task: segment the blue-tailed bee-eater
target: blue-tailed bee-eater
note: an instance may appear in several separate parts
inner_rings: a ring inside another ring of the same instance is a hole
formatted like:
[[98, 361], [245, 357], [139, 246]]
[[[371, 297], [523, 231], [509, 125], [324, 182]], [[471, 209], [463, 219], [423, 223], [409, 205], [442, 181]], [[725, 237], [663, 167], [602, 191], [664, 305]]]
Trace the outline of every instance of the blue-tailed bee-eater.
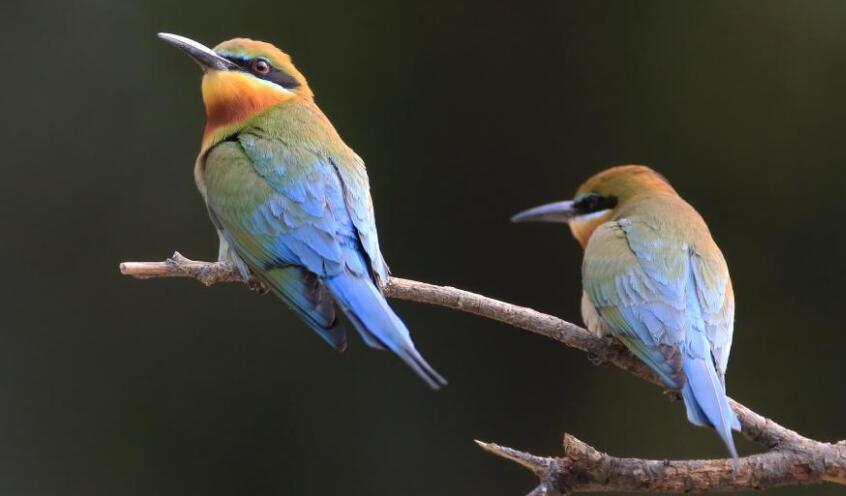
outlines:
[[734, 317], [734, 295], [726, 262], [703, 219], [692, 206], [683, 200], [664, 177], [645, 166], [629, 165], [608, 169], [593, 176], [579, 188], [573, 200], [547, 204], [519, 213], [511, 219], [515, 222], [551, 222], [568, 223], [574, 236], [584, 248], [582, 314], [586, 326], [597, 335], [613, 335], [659, 376], [668, 387], [681, 392], [690, 422], [696, 425], [714, 428], [733, 457], [738, 458], [731, 431], [740, 429], [739, 421], [729, 404], [725, 388], [725, 376], [732, 340]]
[[367, 172], [362, 159], [347, 146], [316, 103], [305, 77], [295, 68], [290, 57], [269, 43], [240, 38], [226, 41], [211, 49], [182, 36], [162, 33], [158, 37], [189, 55], [203, 68], [202, 93], [207, 119], [193, 175], [220, 239], [219, 260], [234, 263], [244, 276], [254, 275], [335, 349], [344, 350], [348, 341], [336, 313], [336, 303], [369, 346], [393, 351], [434, 389], [447, 383], [417, 352], [405, 325], [389, 306], [379, 287], [390, 275], [379, 246]]

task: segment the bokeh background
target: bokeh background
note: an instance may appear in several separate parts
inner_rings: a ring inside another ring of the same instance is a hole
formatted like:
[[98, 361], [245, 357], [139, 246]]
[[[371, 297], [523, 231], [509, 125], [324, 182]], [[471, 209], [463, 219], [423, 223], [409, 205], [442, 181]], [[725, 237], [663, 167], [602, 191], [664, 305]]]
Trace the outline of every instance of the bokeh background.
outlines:
[[[563, 226], [508, 224], [510, 214], [538, 203], [566, 199], [587, 176], [610, 165], [645, 162], [663, 172], [708, 221], [731, 266], [738, 302], [735, 342], [727, 383], [732, 397], [809, 436], [825, 440], [846, 438], [846, 374], [843, 366], [846, 231], [843, 227], [846, 154], [846, 3], [838, 1], [590, 2], [291, 2], [263, 0], [5, 1], [0, 6], [0, 71], [3, 298], [0, 340], [0, 495], [332, 495], [524, 495], [536, 482], [524, 469], [479, 451], [474, 437], [554, 456], [566, 431], [616, 455], [647, 457], [708, 457], [725, 455], [717, 435], [688, 425], [681, 404], [668, 401], [658, 389], [616, 370], [590, 365], [583, 354], [508, 326], [421, 304], [395, 302], [424, 355], [452, 382], [443, 392], [432, 393], [395, 358], [354, 341], [347, 353], [337, 355], [272, 297], [255, 295], [239, 284], [205, 288], [190, 280], [135, 281], [118, 275], [123, 260], [161, 260], [177, 249], [195, 260], [215, 257], [217, 241], [193, 182], [191, 170], [204, 117], [199, 92], [200, 71], [188, 58], [155, 38], [156, 31], [176, 32], [210, 44], [239, 35], [271, 41], [290, 52], [313, 86], [319, 103], [347, 141], [368, 163], [384, 252], [396, 275], [460, 287], [579, 321], [580, 250]], [[772, 492], [781, 495], [835, 495], [843, 489], [821, 486]], [[740, 440], [742, 454], [760, 449]]]

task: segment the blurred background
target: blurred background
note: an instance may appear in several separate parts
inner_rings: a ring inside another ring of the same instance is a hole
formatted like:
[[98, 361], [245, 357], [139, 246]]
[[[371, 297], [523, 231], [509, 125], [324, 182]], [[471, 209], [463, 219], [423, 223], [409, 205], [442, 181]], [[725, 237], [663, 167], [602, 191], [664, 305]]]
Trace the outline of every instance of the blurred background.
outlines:
[[[0, 348], [0, 493], [7, 495], [310, 495], [524, 495], [536, 483], [529, 471], [483, 453], [471, 440], [495, 441], [539, 454], [560, 455], [562, 433], [569, 432], [615, 455], [671, 458], [724, 456], [718, 436], [687, 424], [682, 405], [668, 401], [658, 389], [615, 369], [590, 365], [584, 354], [508, 326], [431, 306], [395, 301], [423, 354], [451, 383], [434, 394], [397, 359], [354, 340], [346, 354], [336, 354], [276, 300], [235, 284], [205, 288], [191, 280], [131, 280], [118, 274], [119, 261], [162, 260], [176, 250], [193, 259], [212, 259], [218, 243], [192, 179], [192, 167], [204, 119], [196, 64], [155, 37], [157, 31], [180, 33], [211, 45], [238, 35], [270, 41], [291, 53], [342, 136], [368, 163], [384, 254], [396, 275], [471, 290], [579, 322], [580, 250], [563, 225], [510, 225], [509, 215], [536, 204], [568, 198], [584, 178], [611, 165], [640, 162], [657, 168], [704, 215], [730, 264], [738, 301], [736, 331], [728, 382], [731, 397], [810, 437], [825, 440], [846, 438], [843, 308], [846, 272], [844, 115], [846, 110], [846, 3], [837, 1], [591, 2], [342, 2], [105, 0], [11, 1], [1, 5], [2, 197], [4, 283]], [[820, 486], [771, 492], [782, 495], [835, 495], [841, 488]], [[741, 454], [760, 448], [740, 440]]]

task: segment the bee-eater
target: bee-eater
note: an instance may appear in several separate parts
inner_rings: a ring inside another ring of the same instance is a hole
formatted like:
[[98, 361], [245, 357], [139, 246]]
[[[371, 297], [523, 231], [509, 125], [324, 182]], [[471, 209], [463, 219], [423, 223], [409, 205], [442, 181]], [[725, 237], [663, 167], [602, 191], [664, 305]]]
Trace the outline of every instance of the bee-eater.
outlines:
[[336, 315], [335, 302], [370, 347], [392, 350], [434, 389], [447, 383], [417, 352], [405, 325], [389, 306], [378, 285], [387, 280], [389, 272], [379, 247], [367, 172], [361, 158], [349, 148], [317, 105], [305, 77], [293, 65], [290, 57], [269, 43], [240, 38], [226, 41], [211, 49], [182, 36], [160, 33], [160, 38], [191, 56], [203, 68], [202, 91], [207, 120], [193, 175], [220, 239], [219, 260], [234, 263], [244, 276], [253, 274], [331, 345], [341, 352], [346, 346], [346, 335]]
[[611, 168], [593, 176], [578, 189], [573, 200], [547, 204], [519, 213], [511, 219], [515, 222], [538, 221], [568, 223], [573, 235], [584, 248], [582, 314], [586, 326], [597, 335], [613, 335], [659, 376], [667, 386], [682, 393], [689, 421], [694, 424], [713, 428], [723, 440], [732, 456], [738, 459], [731, 431], [740, 429], [739, 421], [729, 405], [725, 389], [725, 375], [731, 346], [734, 320], [734, 295], [726, 262], [703, 219], [692, 206], [682, 199], [664, 177], [645, 166], [629, 165]]

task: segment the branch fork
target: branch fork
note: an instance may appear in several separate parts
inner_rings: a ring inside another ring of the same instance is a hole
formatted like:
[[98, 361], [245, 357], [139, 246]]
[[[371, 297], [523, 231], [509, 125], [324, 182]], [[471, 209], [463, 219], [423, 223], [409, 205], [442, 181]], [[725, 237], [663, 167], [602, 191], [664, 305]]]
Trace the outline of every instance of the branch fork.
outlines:
[[[815, 484], [827, 482], [846, 486], [846, 440], [834, 444], [809, 439], [730, 399], [731, 404], [741, 423], [743, 436], [767, 448], [766, 452], [742, 458], [736, 464], [730, 459], [696, 460], [652, 460], [616, 457], [603, 453], [571, 435], [564, 435], [564, 457], [541, 457], [495, 444], [475, 441], [486, 451], [522, 465], [537, 475], [541, 482], [529, 496], [558, 496], [581, 492], [611, 492], [689, 493], [724, 492], [755, 489], [760, 490], [783, 486]], [[587, 353], [592, 362], [612, 364], [661, 387], [660, 379], [621, 344], [613, 340], [596, 337], [582, 327], [528, 308], [510, 304], [459, 289], [392, 277], [381, 288], [389, 297], [446, 307], [505, 323], [549, 338]], [[121, 274], [143, 279], [166, 277], [194, 278], [207, 286], [223, 282], [242, 282], [254, 289], [262, 287], [257, 280], [244, 278], [233, 265], [226, 262], [204, 262], [191, 260], [176, 252], [164, 262], [125, 262], [120, 264]]]

